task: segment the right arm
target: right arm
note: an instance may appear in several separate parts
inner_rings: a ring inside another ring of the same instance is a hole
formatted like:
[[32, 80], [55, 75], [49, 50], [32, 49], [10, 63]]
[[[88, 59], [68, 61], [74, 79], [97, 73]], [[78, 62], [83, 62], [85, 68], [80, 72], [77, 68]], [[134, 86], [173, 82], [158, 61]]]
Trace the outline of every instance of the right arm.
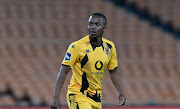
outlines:
[[73, 43], [69, 46], [63, 61], [59, 73], [56, 80], [55, 90], [53, 99], [51, 103], [51, 107], [57, 107], [55, 108], [50, 108], [53, 109], [60, 109], [60, 102], [59, 98], [61, 90], [62, 87], [66, 77], [71, 68], [71, 66], [72, 66], [76, 63], [79, 58], [78, 51], [79, 53], [79, 48], [78, 44], [75, 44], [75, 42]]
[[56, 80], [55, 89], [53, 100], [52, 99], [51, 105], [52, 109], [56, 109], [52, 107], [57, 107], [57, 109], [60, 109], [60, 102], [59, 98], [62, 86], [63, 86], [65, 79], [67, 75], [70, 70], [70, 68], [66, 66], [61, 65], [61, 67]]

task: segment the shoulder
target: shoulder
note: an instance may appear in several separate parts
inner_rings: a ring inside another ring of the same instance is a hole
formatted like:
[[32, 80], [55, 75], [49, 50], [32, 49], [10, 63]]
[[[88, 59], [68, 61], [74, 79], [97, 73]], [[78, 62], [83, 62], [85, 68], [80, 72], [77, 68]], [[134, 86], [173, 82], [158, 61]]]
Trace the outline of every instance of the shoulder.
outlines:
[[89, 42], [89, 35], [86, 36], [74, 42], [73, 43], [80, 46], [81, 45], [86, 44], [84, 43]]
[[89, 42], [89, 35], [86, 36], [82, 38], [77, 41], [75, 41], [79, 44], [84, 44], [85, 42]]
[[71, 43], [69, 47], [79, 49], [81, 45], [82, 46], [84, 43], [85, 45], [85, 42], [90, 38], [87, 36], [84, 37], [78, 40]]
[[106, 42], [109, 48], [113, 48], [112, 47], [114, 48], [115, 46], [113, 42], [107, 39], [103, 38], [102, 37], [103, 42]]

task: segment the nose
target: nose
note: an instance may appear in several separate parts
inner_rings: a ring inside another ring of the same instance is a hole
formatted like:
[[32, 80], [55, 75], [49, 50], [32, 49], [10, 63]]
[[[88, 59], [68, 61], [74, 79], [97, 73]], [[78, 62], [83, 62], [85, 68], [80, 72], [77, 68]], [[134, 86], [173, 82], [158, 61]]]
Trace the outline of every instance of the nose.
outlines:
[[95, 24], [92, 24], [91, 27], [91, 29], [95, 29], [96, 28]]

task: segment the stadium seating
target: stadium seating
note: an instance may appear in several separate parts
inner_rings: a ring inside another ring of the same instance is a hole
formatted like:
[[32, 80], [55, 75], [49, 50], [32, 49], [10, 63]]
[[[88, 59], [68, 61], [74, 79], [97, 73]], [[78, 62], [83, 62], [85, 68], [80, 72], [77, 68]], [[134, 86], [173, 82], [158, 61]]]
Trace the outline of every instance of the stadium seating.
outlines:
[[[108, 39], [112, 40], [116, 45], [119, 63], [119, 67], [118, 69], [121, 74], [125, 93], [127, 98], [127, 105], [136, 104], [134, 105], [155, 104], [166, 104], [179, 103], [180, 97], [180, 83], [179, 79], [180, 65], [180, 42], [171, 34], [163, 31], [159, 28], [151, 25], [149, 22], [139, 19], [135, 14], [131, 14], [123, 8], [116, 7], [113, 3], [101, 0], [81, 0], [78, 2], [74, 0], [4, 0], [0, 0], [0, 53], [0, 106], [5, 105], [12, 105], [10, 106], [20, 105], [24, 106], [31, 105], [49, 105], [53, 96], [55, 83], [56, 78], [62, 61], [69, 44], [87, 35], [87, 22], [89, 15], [95, 12], [100, 12], [106, 14], [108, 21], [108, 28], [104, 36]], [[160, 0], [127, 0], [130, 2], [136, 2], [140, 8], [148, 8], [152, 14], [158, 14], [164, 22], [171, 21], [177, 29], [180, 27], [179, 16], [179, 11], [176, 10], [180, 7], [180, 0], [173, 0], [173, 2], [169, 0], [164, 1], [161, 0], [162, 6], [159, 11], [157, 3]], [[116, 105], [118, 101], [117, 93], [109, 77], [108, 71], [106, 72], [104, 81], [103, 82], [103, 105]], [[71, 73], [70, 71], [63, 86], [60, 99], [62, 104], [66, 106], [66, 93], [68, 84], [71, 77]], [[168, 13], [166, 13], [168, 6], [169, 8]]]
[[126, 0], [130, 3], [134, 3], [135, 2], [140, 9], [146, 9], [144, 8], [148, 9], [151, 14], [155, 16], [156, 15], [160, 16], [161, 20], [165, 23], [172, 22], [172, 23], [176, 29], [180, 29], [180, 25], [179, 21], [180, 17], [178, 13], [180, 8], [179, 6], [180, 2], [179, 0]]

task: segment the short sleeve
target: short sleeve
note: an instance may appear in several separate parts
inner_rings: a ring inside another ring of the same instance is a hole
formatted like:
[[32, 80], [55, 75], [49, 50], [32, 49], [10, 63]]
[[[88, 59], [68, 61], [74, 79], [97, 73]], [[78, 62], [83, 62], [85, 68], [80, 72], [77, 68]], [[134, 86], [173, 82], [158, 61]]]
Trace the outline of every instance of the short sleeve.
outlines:
[[69, 67], [70, 68], [78, 61], [79, 57], [79, 51], [78, 53], [79, 49], [79, 48], [77, 44], [78, 43], [73, 42], [75, 43], [70, 44], [70, 45], [67, 50], [66, 54], [62, 63], [64, 65]]
[[117, 56], [116, 49], [114, 45], [113, 43], [111, 55], [108, 65], [107, 69], [108, 67], [108, 70], [113, 70], [118, 67], [118, 63]]

